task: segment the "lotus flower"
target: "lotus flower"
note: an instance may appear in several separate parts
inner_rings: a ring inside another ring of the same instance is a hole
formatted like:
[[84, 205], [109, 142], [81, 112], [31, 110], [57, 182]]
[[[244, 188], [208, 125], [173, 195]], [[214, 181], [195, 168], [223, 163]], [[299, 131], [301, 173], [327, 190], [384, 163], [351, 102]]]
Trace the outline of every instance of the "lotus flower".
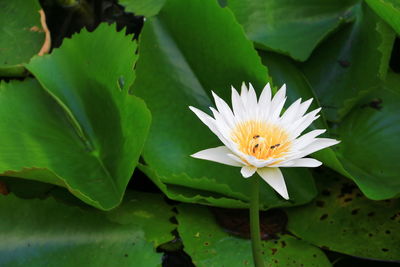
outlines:
[[286, 85], [282, 86], [272, 99], [271, 89], [269, 82], [264, 88], [258, 100], [253, 86], [249, 83], [249, 90], [243, 82], [240, 95], [232, 86], [232, 110], [225, 101], [212, 92], [217, 109], [210, 107], [214, 117], [212, 117], [200, 110], [191, 106], [189, 107], [198, 117], [222, 142], [223, 146], [203, 150], [192, 155], [192, 157], [216, 162], [241, 168], [241, 173], [244, 178], [251, 177], [256, 171], [260, 176], [266, 182], [285, 199], [290, 199], [284, 179], [280, 167], [317, 167], [321, 165], [320, 161], [305, 156], [340, 142], [336, 140], [327, 138], [316, 138], [327, 130], [317, 129], [301, 135], [319, 115], [320, 108], [306, 113], [313, 99], [302, 102], [300, 98], [287, 108], [285, 112], [281, 115], [286, 99]]

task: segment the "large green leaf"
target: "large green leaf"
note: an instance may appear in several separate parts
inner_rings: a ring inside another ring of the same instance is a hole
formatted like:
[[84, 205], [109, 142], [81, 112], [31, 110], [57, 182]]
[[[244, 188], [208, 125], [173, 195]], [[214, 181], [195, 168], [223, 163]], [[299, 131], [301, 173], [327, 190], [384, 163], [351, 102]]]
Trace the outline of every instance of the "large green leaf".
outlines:
[[128, 89], [134, 79], [133, 66], [135, 62], [135, 44], [131, 42], [131, 37], [115, 31], [113, 26], [103, 25], [93, 33], [83, 32], [70, 40], [66, 40], [61, 48], [54, 51], [51, 55], [34, 58], [27, 67], [36, 77], [44, 88], [43, 90], [35, 80], [28, 80], [21, 82], [2, 83], [0, 93], [0, 131], [2, 152], [0, 156], [0, 173], [6, 176], [20, 177], [42, 181], [64, 186], [83, 201], [102, 209], [111, 209], [119, 204], [140, 154], [149, 128], [150, 114], [142, 100], [128, 94]]
[[72, 207], [58, 202], [51, 198], [44, 200], [25, 200], [19, 199], [13, 195], [0, 196], [0, 207], [2, 211], [0, 217], [0, 226], [2, 230], [2, 241], [0, 245], [0, 265], [5, 267], [26, 266], [153, 266], [161, 265], [161, 255], [155, 252], [154, 246], [162, 242], [170, 241], [172, 237], [170, 233], [175, 226], [167, 220], [173, 215], [169, 207], [160, 196], [136, 192], [126, 196], [124, 204], [110, 213], [95, 210]]
[[[281, 55], [272, 52], [258, 51], [264, 65], [268, 67], [269, 72], [272, 78], [272, 81], [274, 85], [279, 87], [286, 83], [287, 88], [287, 92], [288, 102], [293, 102], [300, 98], [304, 101], [313, 98], [313, 101], [310, 106], [309, 110], [313, 110], [320, 107], [319, 101], [310, 85], [306, 79], [304, 75], [296, 66], [293, 60], [285, 56]], [[313, 122], [312, 126], [309, 128], [318, 128], [320, 129], [327, 128], [327, 125], [323, 115], [321, 118]], [[320, 114], [324, 114], [324, 110], [323, 109]]]
[[316, 200], [305, 206], [286, 209], [289, 217], [288, 230], [305, 240], [319, 246], [335, 251], [359, 257], [386, 260], [400, 260], [400, 234], [398, 230], [400, 221], [400, 199], [388, 201], [374, 201], [366, 199], [352, 182], [325, 174], [319, 185], [322, 193]]
[[340, 125], [337, 131], [341, 142], [338, 146], [338, 157], [346, 169], [354, 176], [354, 180], [363, 192], [370, 198], [376, 200], [390, 198], [400, 195], [400, 164], [396, 164], [400, 161], [400, 144], [399, 140], [400, 132], [400, 75], [390, 73], [385, 83], [380, 90], [375, 91], [365, 96], [348, 115]]
[[0, 29], [0, 76], [21, 76], [26, 72], [23, 63], [27, 63], [33, 55], [38, 54], [45, 39], [45, 35], [41, 25], [39, 11], [41, 8], [38, 0], [32, 0], [28, 1], [24, 0], [14, 0], [12, 1], [0, 1], [0, 25], [2, 25]]
[[327, 0], [323, 1], [317, 0], [298, 1], [288, 0], [275, 0], [271, 1], [257, 0], [228, 0], [228, 6], [234, 13], [237, 19], [243, 26], [249, 38], [262, 48], [265, 48], [289, 55], [295, 59], [303, 61], [307, 59], [316, 46], [328, 35], [343, 23], [353, 19], [353, 7], [357, 0], [345, 0], [341, 1], [333, 0]]
[[304, 72], [316, 93], [327, 116], [327, 120], [337, 121], [344, 116], [360, 97], [367, 92], [377, 87], [385, 76], [388, 68], [388, 63], [394, 39], [394, 32], [378, 17], [366, 5], [358, 5], [357, 18], [355, 22], [346, 26], [323, 43], [303, 66]]
[[[197, 190], [188, 194], [184, 201], [193, 202], [201, 202], [193, 196], [200, 194], [206, 197], [209, 205], [225, 206], [217, 199], [222, 197], [241, 200], [236, 202], [240, 206], [249, 199], [249, 182], [242, 178], [237, 168], [191, 158], [190, 155], [200, 150], [221, 145], [220, 141], [196, 117], [187, 107], [191, 105], [207, 111], [209, 106], [212, 106], [211, 89], [227, 101], [230, 97], [232, 84], [238, 89], [243, 81], [252, 82], [258, 90], [267, 82], [267, 70], [262, 65], [259, 58], [250, 41], [246, 39], [242, 29], [228, 9], [220, 8], [217, 2], [213, 0], [199, 1], [172, 0], [167, 2], [159, 15], [146, 21], [140, 40], [140, 56], [137, 66], [137, 79], [133, 87], [134, 92], [145, 100], [154, 116], [148, 140], [142, 156], [147, 164], [147, 174], [157, 184], [164, 183], [167, 188], [171, 185], [185, 187], [187, 191], [191, 189]], [[314, 197], [316, 193], [312, 178], [306, 169], [293, 170], [285, 170], [290, 197], [294, 204], [305, 203]], [[261, 201], [265, 208], [292, 204], [279, 198], [265, 182], [261, 190]], [[216, 202], [210, 197], [210, 193], [215, 194]], [[232, 200], [230, 207], [236, 205]], [[180, 23], [175, 23], [178, 16]]]
[[133, 12], [136, 15], [140, 15], [145, 16], [147, 17], [157, 15], [160, 10], [164, 4], [166, 0], [119, 0], [119, 4], [125, 6], [125, 11], [129, 12]]
[[[319, 101], [310, 85], [302, 72], [299, 70], [291, 59], [285, 56], [270, 52], [266, 52], [260, 51], [259, 53], [262, 59], [263, 64], [267, 66], [271, 75], [273, 78], [273, 83], [278, 86], [286, 84], [288, 89], [287, 93], [289, 101], [292, 102], [300, 98], [306, 100], [310, 98], [314, 99], [309, 110], [312, 110], [320, 107]], [[335, 152], [336, 147], [324, 149], [313, 154], [313, 156], [321, 161], [326, 165], [349, 178], [353, 178], [344, 168], [340, 161], [338, 159]], [[309, 129], [329, 129], [324, 117], [324, 109], [322, 109], [321, 114], [322, 114], [321, 118], [313, 122]], [[328, 137], [331, 137], [327, 134], [324, 134]]]
[[[384, 199], [394, 197], [400, 193], [400, 180], [398, 176], [400, 172], [399, 166], [392, 163], [399, 161], [400, 149], [397, 138], [400, 133], [399, 127], [398, 104], [400, 100], [398, 95], [400, 84], [400, 79], [398, 75], [390, 74], [384, 87], [368, 94], [356, 104], [357, 108], [353, 109], [335, 131], [334, 137], [342, 141], [337, 146], [314, 153], [313, 156], [320, 160], [326, 165], [347, 177], [355, 181], [366, 196], [372, 199]], [[279, 85], [286, 83], [289, 89], [288, 94], [289, 98], [296, 99], [300, 97], [308, 98], [313, 97], [313, 92], [303, 75], [288, 58], [277, 54], [261, 52], [263, 62], [269, 69], [270, 73], [273, 77], [274, 84]], [[326, 124], [323, 119], [318, 119], [312, 127], [319, 128], [326, 128]], [[383, 108], [379, 110], [371, 108], [375, 102], [378, 106], [382, 103]], [[314, 108], [318, 107], [317, 98], [314, 104]]]
[[[253, 266], [253, 262], [251, 250], [251, 241], [229, 235], [228, 233], [219, 227], [210, 211], [204, 207], [185, 204], [178, 206], [178, 213], [177, 217], [178, 223], [178, 231], [184, 245], [184, 249], [191, 257], [195, 265], [199, 267], [206, 266]], [[321, 250], [305, 242], [288, 235], [281, 235], [277, 241], [271, 240], [262, 242], [263, 249], [263, 253], [265, 257], [265, 263], [269, 266], [330, 266], [328, 259]]]
[[[397, 124], [396, 108], [398, 99], [397, 95], [391, 96], [379, 91], [366, 96], [359, 104], [362, 108], [354, 110], [338, 129], [339, 139], [343, 142], [332, 149], [325, 149], [313, 155], [328, 166], [356, 182], [367, 196], [373, 199], [383, 199], [393, 197], [400, 193], [399, 180], [397, 175], [400, 171], [392, 162], [399, 161], [398, 157], [400, 150], [395, 140], [398, 133]], [[288, 93], [289, 98], [295, 99], [302, 96], [306, 98], [313, 97], [313, 92], [301, 72], [286, 57], [271, 53], [261, 52], [263, 63], [267, 65], [276, 85], [280, 85], [286, 83], [290, 89]], [[374, 110], [365, 108], [372, 101], [381, 101], [386, 98], [384, 109], [372, 116], [379, 116], [379, 118], [370, 118]], [[389, 76], [387, 87], [394, 88], [400, 85], [396, 75], [393, 74]], [[377, 156], [371, 157], [382, 145], [383, 141], [385, 144], [385, 152], [386, 157]], [[320, 128], [326, 128], [324, 120], [320, 119], [315, 122], [313, 127]], [[375, 124], [376, 120], [386, 121], [385, 126], [382, 124]], [[319, 106], [316, 100], [314, 108]], [[352, 115], [358, 118], [356, 119], [351, 119]], [[358, 124], [354, 124], [356, 120]]]
[[[167, 181], [168, 177], [162, 177], [154, 170], [145, 165], [139, 164], [140, 170], [144, 172], [153, 182], [166, 196], [177, 201], [186, 202], [192, 202], [215, 206], [233, 208], [243, 208], [248, 207], [247, 203], [241, 200], [226, 196], [222, 194], [200, 189], [196, 189], [192, 188], [168, 183], [163, 181]], [[185, 174], [184, 178], [190, 180], [198, 188], [206, 187], [210, 182], [198, 179], [192, 179]], [[230, 190], [229, 187], [225, 187], [226, 191]]]
[[393, 27], [393, 29], [398, 33], [396, 34], [400, 35], [400, 2], [397, 0], [366, 0], [366, 1], [371, 8], [384, 20]]

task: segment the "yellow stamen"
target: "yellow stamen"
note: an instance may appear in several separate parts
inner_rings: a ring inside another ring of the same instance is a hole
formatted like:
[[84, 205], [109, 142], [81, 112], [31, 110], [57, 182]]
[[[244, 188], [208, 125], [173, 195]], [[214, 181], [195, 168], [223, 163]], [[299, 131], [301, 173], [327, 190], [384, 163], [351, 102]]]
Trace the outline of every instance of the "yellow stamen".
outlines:
[[240, 151], [248, 155], [254, 156], [255, 158], [264, 160], [281, 158], [285, 153], [289, 151], [290, 145], [289, 136], [283, 128], [276, 125], [268, 124], [264, 122], [254, 120], [250, 120], [236, 125], [235, 129], [231, 132], [231, 137], [234, 142], [237, 143]]

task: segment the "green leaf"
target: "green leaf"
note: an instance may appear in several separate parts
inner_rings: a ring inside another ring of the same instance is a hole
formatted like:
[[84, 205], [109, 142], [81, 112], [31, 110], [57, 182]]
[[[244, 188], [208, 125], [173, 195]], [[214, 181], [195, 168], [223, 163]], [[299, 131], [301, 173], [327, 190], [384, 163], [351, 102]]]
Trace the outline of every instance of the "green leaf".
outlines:
[[130, 37], [121, 32], [117, 33], [113, 26], [102, 25], [93, 33], [83, 32], [70, 40], [65, 40], [63, 46], [47, 56], [34, 58], [27, 67], [36, 77], [42, 85], [43, 90], [35, 80], [28, 80], [21, 82], [2, 83], [0, 93], [0, 120], [1, 124], [0, 143], [2, 150], [0, 157], [0, 171], [3, 175], [26, 178], [65, 186], [76, 196], [89, 204], [102, 209], [111, 209], [120, 203], [127, 184], [137, 163], [149, 128], [150, 114], [142, 100], [128, 94], [128, 89], [134, 79], [133, 66], [135, 62], [135, 44], [131, 42]]
[[400, 4], [398, 0], [366, 0], [367, 3], [375, 12], [377, 14], [390, 25], [391, 25], [393, 29], [397, 32], [398, 35], [400, 35]]
[[[278, 86], [286, 84], [288, 89], [287, 94], [289, 102], [292, 102], [300, 98], [304, 100], [312, 98], [314, 99], [309, 110], [313, 110], [320, 107], [319, 101], [310, 85], [304, 75], [296, 66], [293, 61], [287, 57], [273, 53], [260, 51], [259, 53], [262, 59], [264, 65], [268, 67], [270, 73], [273, 78], [273, 83]], [[337, 158], [335, 153], [336, 147], [324, 149], [313, 154], [312, 156], [323, 162], [327, 166], [348, 177], [353, 178], [344, 168], [340, 161]], [[325, 129], [329, 130], [328, 126], [325, 120], [324, 109], [321, 109], [321, 118], [313, 122], [309, 129]], [[327, 134], [324, 135], [327, 137], [333, 138]]]
[[[249, 206], [246, 202], [219, 194], [214, 192], [177, 185], [171, 184], [168, 183], [168, 179], [166, 177], [160, 178], [158, 173], [152, 169], [145, 165], [139, 164], [138, 166], [153, 182], [166, 196], [177, 201], [186, 202], [192, 202], [221, 207], [237, 208], [241, 207], [244, 208]], [[192, 183], [198, 185], [195, 187], [201, 188], [208, 185], [209, 182], [198, 179], [192, 179]], [[186, 174], [184, 179], [190, 179]], [[229, 187], [226, 187], [226, 190], [229, 190]]]
[[123, 205], [110, 213], [89, 209], [68, 206], [58, 202], [51, 198], [44, 200], [25, 200], [19, 199], [12, 195], [0, 196], [0, 207], [2, 211], [0, 218], [0, 228], [8, 230], [2, 232], [2, 241], [0, 245], [0, 265], [5, 267], [10, 266], [101, 266], [156, 266], [161, 264], [161, 257], [150, 242], [158, 243], [172, 240], [170, 232], [175, 226], [169, 222], [168, 218], [173, 215], [168, 206], [159, 195], [155, 195], [136, 192], [127, 195]]
[[125, 11], [134, 13], [136, 15], [141, 15], [146, 17], [150, 17], [155, 15], [158, 14], [163, 5], [165, 4], [166, 0], [119, 0], [119, 4], [125, 6]]
[[175, 238], [171, 232], [177, 227], [169, 220], [176, 214], [172, 211], [173, 207], [168, 205], [162, 198], [165, 196], [151, 193], [127, 191], [126, 195], [123, 202], [119, 207], [108, 212], [103, 212], [110, 221], [124, 225], [133, 224], [143, 230], [145, 234], [144, 236], [147, 241], [153, 243], [154, 249], [163, 243], [167, 243]]
[[400, 161], [400, 145], [399, 141], [400, 131], [400, 109], [399, 105], [400, 101], [400, 75], [390, 73], [385, 83], [380, 90], [374, 91], [363, 98], [349, 114], [340, 125], [337, 131], [341, 142], [338, 146], [338, 157], [346, 169], [354, 176], [354, 180], [366, 196], [376, 200], [392, 198], [400, 195], [400, 165], [395, 163]]
[[3, 25], [0, 29], [0, 76], [22, 76], [27, 73], [22, 63], [27, 63], [31, 57], [39, 52], [45, 39], [45, 34], [41, 26], [39, 10], [41, 9], [39, 1], [35, 0], [25, 1], [27, 0], [15, 0], [11, 1], [2, 1], [0, 4], [0, 25]]
[[[300, 98], [305, 101], [313, 97], [313, 101], [310, 106], [309, 110], [313, 110], [320, 107], [318, 100], [313, 90], [303, 74], [296, 66], [293, 60], [285, 56], [270, 52], [258, 51], [264, 65], [268, 67], [269, 72], [272, 78], [273, 84], [278, 87], [280, 87], [286, 83], [287, 89], [287, 94], [288, 102], [291, 103], [295, 101]], [[312, 124], [311, 128], [317, 128], [321, 129], [328, 128], [325, 121], [324, 116], [317, 120]], [[320, 112], [323, 114], [324, 109]]]
[[337, 121], [341, 119], [365, 93], [378, 87], [382, 79], [384, 79], [388, 68], [388, 63], [394, 39], [394, 32], [378, 17], [365, 5], [359, 5], [357, 12], [357, 18], [355, 22], [346, 26], [323, 43], [302, 67], [306, 76], [314, 89], [324, 109], [328, 120]]
[[[246, 39], [242, 29], [228, 9], [220, 8], [217, 2], [212, 0], [200, 1], [169, 0], [158, 16], [147, 20], [140, 38], [140, 56], [137, 67], [137, 79], [132, 90], [146, 101], [153, 116], [153, 122], [143, 154], [143, 158], [148, 166], [148, 174], [157, 185], [165, 184], [164, 193], [171, 185], [178, 186], [187, 191], [195, 190], [186, 194], [186, 199], [179, 201], [200, 202], [195, 196], [200, 194], [207, 199], [209, 205], [224, 206], [223, 201], [215, 201], [210, 197], [210, 193], [219, 195], [219, 198], [237, 199], [238, 206], [242, 207], [244, 202], [248, 201], [250, 191], [248, 182], [241, 177], [239, 169], [211, 162], [191, 158], [190, 155], [200, 150], [221, 145], [220, 141], [211, 132], [189, 109], [189, 104], [205, 111], [212, 105], [211, 90], [213, 90], [224, 99], [230, 99], [232, 85], [239, 89], [242, 81], [251, 82], [258, 90], [267, 83], [268, 75], [250, 41]], [[284, 171], [293, 205], [305, 203], [314, 197], [316, 193], [312, 178], [306, 169]], [[277, 196], [273, 190], [264, 182], [261, 192], [261, 201], [265, 208], [291, 204]], [[231, 202], [228, 207], [237, 205]], [[180, 23], [175, 23], [178, 16]], [[166, 194], [170, 196], [177, 194]]]
[[[122, 203], [116, 208], [110, 211], [101, 212], [109, 221], [123, 225], [130, 225], [143, 231], [144, 233], [143, 237], [147, 242], [151, 242], [155, 248], [162, 244], [167, 243], [175, 239], [175, 236], [171, 232], [176, 229], [176, 224], [172, 223], [171, 218], [176, 215], [173, 211], [173, 207], [167, 204], [164, 200], [164, 196], [160, 194], [149, 193], [136, 191], [127, 190]], [[54, 192], [52, 192], [52, 196], [58, 201], [64, 202], [68, 205], [78, 206], [75, 204], [70, 204], [73, 202], [65, 202], [66, 199], [57, 198]], [[81, 204], [81, 202], [76, 204]]]
[[286, 210], [289, 217], [288, 230], [308, 242], [335, 251], [359, 257], [384, 260], [399, 260], [400, 250], [400, 243], [398, 242], [400, 235], [398, 229], [400, 221], [399, 206], [400, 202], [398, 198], [390, 201], [374, 201], [366, 199], [352, 182], [325, 174], [318, 180], [320, 189], [322, 193], [316, 200], [309, 204], [301, 207], [290, 208]]
[[[372, 199], [385, 199], [394, 197], [400, 194], [400, 179], [398, 179], [399, 167], [392, 162], [400, 161], [400, 148], [396, 138], [399, 134], [398, 104], [400, 100], [397, 89], [400, 84], [399, 75], [389, 74], [387, 80], [386, 85], [381, 89], [372, 92], [354, 104], [356, 108], [345, 117], [338, 129], [334, 130], [333, 137], [342, 141], [339, 145], [316, 152], [312, 156], [320, 160], [326, 165], [343, 175], [355, 181], [366, 196]], [[288, 96], [291, 101], [302, 96], [305, 100], [313, 96], [313, 91], [304, 76], [295, 66], [291, 60], [286, 57], [272, 53], [260, 52], [263, 62], [269, 69], [270, 73], [273, 77], [274, 84], [279, 85], [286, 83], [288, 88]], [[311, 128], [328, 128], [323, 118], [314, 122]], [[382, 102], [383, 109], [377, 110], [369, 107], [377, 102], [378, 107]], [[317, 99], [315, 99], [313, 109], [319, 107]]]
[[[177, 207], [178, 211], [177, 219], [179, 223], [178, 226], [178, 231], [183, 243], [185, 252], [190, 255], [195, 265], [199, 267], [206, 266], [253, 266], [253, 262], [251, 250], [251, 241], [244, 239], [232, 236], [218, 226], [211, 212], [205, 207], [184, 204]], [[265, 263], [269, 266], [327, 266], [331, 266], [328, 259], [322, 251], [315, 247], [305, 242], [288, 235], [281, 235], [277, 241], [271, 240], [262, 242], [263, 250], [265, 257]]]
[[297, 60], [304, 61], [308, 58], [317, 45], [327, 36], [342, 24], [353, 19], [353, 7], [357, 0], [346, 0], [342, 1], [330, 0], [326, 1], [312, 0], [303, 1], [281, 0], [266, 1], [260, 0], [228, 0], [228, 6], [234, 13], [237, 19], [243, 26], [250, 39], [263, 49], [270, 49], [274, 51], [286, 54]]

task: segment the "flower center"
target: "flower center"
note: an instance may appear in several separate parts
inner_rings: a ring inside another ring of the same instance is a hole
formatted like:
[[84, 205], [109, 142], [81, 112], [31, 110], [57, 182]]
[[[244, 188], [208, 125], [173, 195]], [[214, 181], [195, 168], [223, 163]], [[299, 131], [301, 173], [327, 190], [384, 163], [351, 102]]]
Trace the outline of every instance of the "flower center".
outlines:
[[264, 160], [280, 158], [289, 151], [290, 145], [289, 136], [283, 128], [278, 126], [255, 120], [250, 120], [248, 121], [237, 124], [231, 135], [232, 140], [237, 144], [240, 151], [248, 155], [254, 156], [255, 158]]

